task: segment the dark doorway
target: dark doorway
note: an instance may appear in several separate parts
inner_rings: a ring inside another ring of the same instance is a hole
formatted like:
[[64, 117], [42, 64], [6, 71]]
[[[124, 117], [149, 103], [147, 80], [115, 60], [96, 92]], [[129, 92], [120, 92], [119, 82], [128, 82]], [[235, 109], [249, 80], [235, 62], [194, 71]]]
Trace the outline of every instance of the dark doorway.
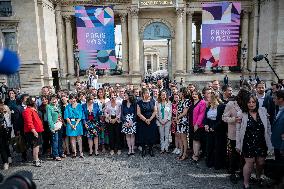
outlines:
[[55, 89], [55, 91], [58, 91], [60, 89], [59, 80], [59, 74], [58, 70], [52, 70], [53, 84], [53, 85]]

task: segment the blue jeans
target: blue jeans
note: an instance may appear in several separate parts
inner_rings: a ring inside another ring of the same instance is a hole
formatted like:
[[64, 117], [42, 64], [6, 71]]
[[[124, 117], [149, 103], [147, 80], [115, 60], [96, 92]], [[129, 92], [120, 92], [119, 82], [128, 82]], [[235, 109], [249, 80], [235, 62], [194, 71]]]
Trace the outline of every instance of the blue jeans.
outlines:
[[63, 155], [62, 144], [63, 143], [62, 138], [62, 130], [59, 130], [54, 133], [52, 133], [52, 154], [53, 158], [59, 157]]

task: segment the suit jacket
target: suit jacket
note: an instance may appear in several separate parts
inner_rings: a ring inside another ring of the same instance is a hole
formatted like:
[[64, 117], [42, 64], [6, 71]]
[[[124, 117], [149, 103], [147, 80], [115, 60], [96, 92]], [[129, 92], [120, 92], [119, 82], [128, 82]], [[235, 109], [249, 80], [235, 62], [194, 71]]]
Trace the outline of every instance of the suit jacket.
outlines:
[[208, 125], [210, 129], [211, 127], [215, 132], [226, 133], [226, 125], [222, 120], [222, 116], [224, 112], [225, 106], [224, 104], [219, 104], [217, 107], [217, 113], [216, 120], [212, 120], [207, 117], [207, 114], [210, 109], [210, 107], [207, 107], [206, 109], [204, 121], [203, 120], [204, 125]]
[[273, 100], [272, 96], [268, 95], [270, 94], [265, 94], [265, 96], [263, 104], [262, 108], [263, 107], [265, 107], [269, 116], [270, 123], [272, 124], [275, 118], [275, 114], [276, 110], [275, 104]]
[[201, 100], [196, 106], [193, 111], [193, 126], [198, 125], [198, 128], [204, 127], [203, 122], [205, 116], [206, 108], [206, 102], [203, 100]]
[[241, 112], [241, 110], [239, 106], [236, 101], [229, 101], [226, 106], [224, 112], [223, 116], [222, 117], [223, 121], [227, 123], [228, 125], [228, 138], [231, 140], [236, 140], [236, 121], [237, 113], [240, 112]]
[[[260, 107], [258, 111], [260, 117], [265, 129], [265, 133], [264, 134], [266, 143], [268, 150], [268, 151], [272, 152], [273, 148], [271, 141], [271, 128], [270, 121], [268, 120], [266, 108]], [[246, 113], [242, 113], [242, 119], [241, 123], [238, 123], [236, 127], [236, 149], [238, 149], [242, 152], [243, 142], [246, 130], [248, 119], [248, 114]]]
[[272, 143], [275, 149], [284, 150], [284, 139], [283, 141], [281, 135], [284, 134], [284, 110], [282, 110], [282, 111], [275, 121], [274, 122], [272, 128], [272, 135], [271, 137]]
[[170, 101], [169, 102], [165, 104], [164, 119], [162, 119], [161, 104], [162, 103], [158, 103], [157, 108], [157, 125], [160, 126], [161, 126], [161, 121], [167, 121], [169, 125], [171, 123], [170, 120], [171, 122], [172, 112], [172, 105]]

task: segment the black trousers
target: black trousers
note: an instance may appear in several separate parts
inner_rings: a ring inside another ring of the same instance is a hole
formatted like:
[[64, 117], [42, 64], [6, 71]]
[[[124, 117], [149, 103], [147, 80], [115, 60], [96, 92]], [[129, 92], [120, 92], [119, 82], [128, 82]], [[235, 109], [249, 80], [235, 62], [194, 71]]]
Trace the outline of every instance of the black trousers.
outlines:
[[275, 160], [280, 163], [284, 164], [284, 156], [282, 155], [281, 154], [279, 149], [274, 149]]
[[0, 130], [0, 152], [1, 158], [3, 163], [8, 163], [8, 155], [9, 151], [7, 151], [8, 142], [7, 131], [5, 128], [1, 127]]
[[220, 169], [224, 167], [225, 166], [226, 154], [226, 134], [224, 133], [213, 132], [209, 132], [208, 134], [207, 132], [206, 147], [206, 165], [209, 167], [213, 167], [213, 165], [215, 169]]
[[110, 149], [113, 150], [121, 150], [121, 124], [117, 123], [113, 124], [109, 123], [108, 126], [109, 133], [109, 137]]
[[235, 174], [235, 172], [239, 170], [240, 166], [240, 156], [238, 152], [236, 150], [236, 140], [232, 140], [228, 139], [228, 169], [229, 174]]
[[51, 149], [51, 139], [52, 137], [51, 132], [48, 125], [48, 122], [43, 122], [44, 130], [44, 131], [42, 134], [43, 143], [42, 146], [42, 154], [44, 154], [49, 150]]

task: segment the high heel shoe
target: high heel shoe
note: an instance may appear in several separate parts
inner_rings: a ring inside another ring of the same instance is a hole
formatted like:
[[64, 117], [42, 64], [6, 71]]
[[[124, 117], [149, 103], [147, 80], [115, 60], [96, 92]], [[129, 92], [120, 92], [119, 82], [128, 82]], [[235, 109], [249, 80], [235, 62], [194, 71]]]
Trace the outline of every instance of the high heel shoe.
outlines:
[[142, 157], [145, 157], [146, 155], [146, 150], [144, 146], [142, 149]]
[[151, 157], [154, 157], [153, 147], [150, 147], [149, 149], [149, 153]]

